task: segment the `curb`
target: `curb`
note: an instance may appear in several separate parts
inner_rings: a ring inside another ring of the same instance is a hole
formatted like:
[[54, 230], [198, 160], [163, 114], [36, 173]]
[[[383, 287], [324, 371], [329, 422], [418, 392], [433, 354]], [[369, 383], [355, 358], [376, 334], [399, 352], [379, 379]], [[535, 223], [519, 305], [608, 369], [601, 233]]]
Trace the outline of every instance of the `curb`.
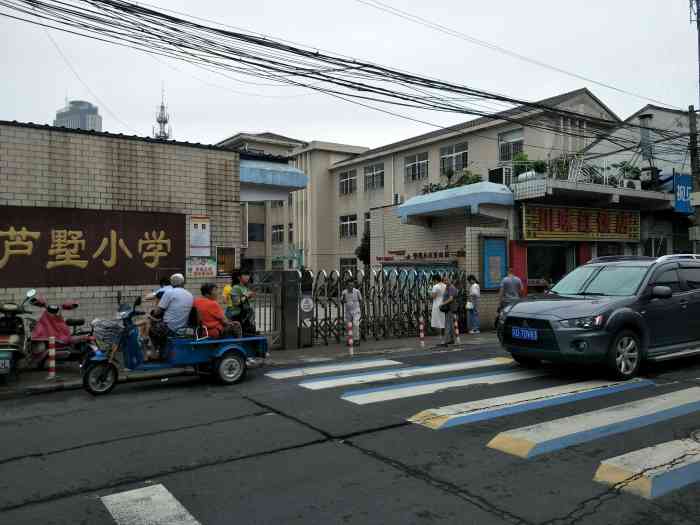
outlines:
[[[346, 351], [332, 355], [299, 357], [288, 360], [275, 361], [274, 358], [264, 366], [271, 368], [302, 366], [308, 366], [314, 362], [345, 361], [372, 355], [411, 353], [410, 356], [461, 351], [471, 348], [476, 344], [467, 342], [459, 345], [453, 345], [448, 348], [436, 345], [424, 348], [406, 347], [398, 347], [364, 351], [356, 351], [354, 356], [349, 356]], [[57, 379], [50, 382], [10, 390], [6, 392], [0, 392], [0, 401], [63, 391], [78, 390], [83, 388], [82, 379], [68, 380]], [[151, 380], [193, 375], [191, 370], [180, 368], [165, 372], [141, 373], [123, 373], [119, 380], [121, 383], [138, 382]], [[495, 344], [490, 342], [483, 342], [484, 346]], [[277, 354], [283, 354], [284, 350], [273, 352]]]
[[[0, 401], [8, 399], [18, 398], [64, 391], [79, 390], [83, 388], [82, 379], [70, 380], [66, 381], [58, 379], [51, 382], [22, 387], [5, 392], [0, 392]], [[145, 381], [149, 380], [192, 375], [191, 371], [179, 368], [168, 372], [152, 373], [147, 373], [135, 375], [124, 374], [119, 380], [120, 383], [125, 383]]]

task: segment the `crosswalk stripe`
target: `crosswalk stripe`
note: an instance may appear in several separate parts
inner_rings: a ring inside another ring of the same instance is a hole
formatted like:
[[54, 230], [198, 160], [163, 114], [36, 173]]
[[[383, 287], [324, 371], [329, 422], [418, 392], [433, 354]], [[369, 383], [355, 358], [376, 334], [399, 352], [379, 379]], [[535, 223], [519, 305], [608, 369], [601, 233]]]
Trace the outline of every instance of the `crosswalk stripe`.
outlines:
[[362, 384], [425, 375], [429, 375], [455, 371], [489, 367], [513, 363], [511, 358], [494, 358], [428, 366], [419, 366], [394, 370], [369, 372], [362, 374], [343, 375], [313, 379], [299, 383], [302, 387], [314, 390], [324, 389], [357, 384]]
[[265, 376], [275, 379], [283, 379], [337, 372], [395, 366], [403, 364], [401, 362], [385, 359], [379, 359], [375, 360], [353, 361], [354, 362], [309, 366], [282, 370], [267, 373]]
[[351, 391], [345, 393], [340, 397], [344, 400], [361, 405], [431, 394], [446, 389], [480, 384], [487, 385], [530, 379], [545, 375], [546, 371], [526, 370], [518, 370], [513, 372], [504, 371], [482, 374], [476, 374], [433, 380], [424, 381], [374, 388]]
[[118, 525], [201, 525], [174, 496], [161, 484], [155, 485], [102, 497], [102, 501]]
[[668, 442], [638, 450], [616, 457], [602, 461], [593, 480], [618, 487], [622, 490], [650, 499], [655, 498], [693, 483], [700, 481], [700, 443], [692, 439], [683, 439]]
[[694, 387], [658, 396], [559, 419], [503, 432], [499, 434], [488, 443], [488, 447], [524, 458], [529, 458], [560, 449], [653, 424], [700, 410], [700, 387]]
[[486, 420], [562, 404], [611, 394], [637, 388], [654, 385], [654, 381], [646, 380], [634, 380], [625, 382], [595, 381], [589, 381], [557, 386], [543, 389], [463, 403], [425, 410], [411, 417], [408, 421], [433, 429], [443, 429], [465, 424]]

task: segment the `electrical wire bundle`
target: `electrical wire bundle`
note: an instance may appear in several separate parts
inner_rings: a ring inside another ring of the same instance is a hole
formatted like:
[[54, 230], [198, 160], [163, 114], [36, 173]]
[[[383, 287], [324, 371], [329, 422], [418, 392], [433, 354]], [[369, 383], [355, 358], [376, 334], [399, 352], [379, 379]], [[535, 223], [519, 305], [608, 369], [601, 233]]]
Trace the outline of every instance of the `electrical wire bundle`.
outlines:
[[[395, 115], [387, 106], [471, 115], [506, 122], [512, 122], [548, 133], [582, 139], [586, 144], [598, 140], [610, 141], [623, 151], [638, 148], [640, 140], [639, 125], [591, 116], [537, 102], [529, 102], [512, 97], [420, 75], [341, 55], [293, 44], [266, 36], [237, 30], [218, 24], [205, 25], [190, 17], [179, 16], [122, 0], [0, 0], [0, 15], [13, 19], [145, 52], [153, 55], [184, 61], [209, 71], [257, 78], [272, 84], [304, 88]], [[677, 155], [688, 149], [686, 135], [673, 130], [646, 128], [652, 131], [660, 144], [662, 152]], [[586, 128], [561, 126], [561, 119], [586, 122]]]

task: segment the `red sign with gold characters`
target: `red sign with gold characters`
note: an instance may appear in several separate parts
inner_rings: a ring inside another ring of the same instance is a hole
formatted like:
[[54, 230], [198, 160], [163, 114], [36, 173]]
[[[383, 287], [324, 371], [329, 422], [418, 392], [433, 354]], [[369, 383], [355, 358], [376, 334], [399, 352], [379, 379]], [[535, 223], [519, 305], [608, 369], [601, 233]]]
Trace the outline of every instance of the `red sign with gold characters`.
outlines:
[[185, 264], [185, 215], [180, 214], [52, 208], [0, 207], [0, 287], [46, 286], [125, 285], [153, 284], [169, 272], [183, 271]]
[[587, 208], [523, 205], [523, 231], [525, 240], [558, 240], [638, 242], [640, 238], [640, 211]]

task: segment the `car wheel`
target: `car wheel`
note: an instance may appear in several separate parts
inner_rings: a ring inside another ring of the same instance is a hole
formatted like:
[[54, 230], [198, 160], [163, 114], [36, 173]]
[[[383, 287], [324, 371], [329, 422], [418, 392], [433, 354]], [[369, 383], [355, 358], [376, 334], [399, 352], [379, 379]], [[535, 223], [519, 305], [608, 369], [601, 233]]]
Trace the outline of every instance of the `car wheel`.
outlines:
[[616, 335], [611, 344], [607, 358], [609, 370], [615, 379], [626, 380], [635, 377], [639, 371], [642, 360], [642, 350], [640, 338], [636, 333], [630, 330], [623, 330]]
[[237, 383], [243, 380], [247, 370], [247, 366], [245, 358], [236, 352], [227, 352], [217, 361], [215, 370], [219, 382], [229, 385]]
[[517, 354], [512, 354], [513, 359], [520, 365], [524, 367], [537, 367], [542, 363], [538, 359]]

